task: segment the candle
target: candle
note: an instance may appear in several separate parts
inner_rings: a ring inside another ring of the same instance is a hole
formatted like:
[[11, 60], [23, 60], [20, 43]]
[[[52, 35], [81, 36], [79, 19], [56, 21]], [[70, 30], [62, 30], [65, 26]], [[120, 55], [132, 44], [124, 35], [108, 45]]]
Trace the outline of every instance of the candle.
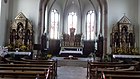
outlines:
[[115, 43], [115, 48], [116, 46], [116, 41]]
[[120, 47], [122, 47], [121, 41], [120, 43]]
[[129, 46], [130, 48], [130, 44], [129, 42]]

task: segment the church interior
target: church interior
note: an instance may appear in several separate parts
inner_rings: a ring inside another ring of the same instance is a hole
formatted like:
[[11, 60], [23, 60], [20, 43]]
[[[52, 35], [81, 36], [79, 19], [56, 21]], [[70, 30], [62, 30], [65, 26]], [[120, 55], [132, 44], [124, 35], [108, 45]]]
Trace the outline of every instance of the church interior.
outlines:
[[140, 0], [0, 0], [0, 55], [0, 79], [65, 79], [63, 78], [72, 79], [122, 79], [126, 78], [129, 79], [140, 79], [140, 37], [139, 33], [140, 21]]

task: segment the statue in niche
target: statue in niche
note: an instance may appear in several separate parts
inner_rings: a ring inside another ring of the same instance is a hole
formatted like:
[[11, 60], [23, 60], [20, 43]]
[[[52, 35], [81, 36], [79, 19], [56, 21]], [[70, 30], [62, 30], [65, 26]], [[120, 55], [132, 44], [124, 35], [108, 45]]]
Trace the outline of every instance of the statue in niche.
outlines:
[[74, 37], [75, 30], [76, 29], [72, 27], [71, 29], [70, 27], [70, 39], [69, 37], [70, 42], [70, 46], [74, 46], [75, 36]]
[[119, 42], [119, 36], [117, 32], [116, 32], [114, 36], [114, 40], [113, 40], [115, 44], [115, 46], [118, 46]]
[[135, 44], [134, 40], [135, 40], [132, 33], [129, 34], [129, 39], [130, 45], [134, 47], [134, 42]]
[[23, 25], [20, 21], [17, 25], [17, 39], [23, 39], [23, 32], [24, 34], [23, 29]]
[[24, 41], [23, 38], [24, 40], [23, 32], [24, 34], [23, 29], [24, 31], [23, 25], [20, 21], [18, 24], [17, 22], [17, 29], [16, 42], [17, 48], [19, 48], [23, 43], [24, 45]]
[[127, 36], [128, 32], [127, 34], [127, 28], [124, 26], [122, 29], [122, 41], [121, 39], [122, 43], [127, 43]]
[[127, 27], [124, 26], [122, 29], [121, 33], [122, 35], [121, 43], [120, 48], [121, 46], [125, 53], [126, 52], [128, 51], [127, 48], [128, 46], [129, 48], [129, 45], [127, 39], [128, 32], [127, 31]]

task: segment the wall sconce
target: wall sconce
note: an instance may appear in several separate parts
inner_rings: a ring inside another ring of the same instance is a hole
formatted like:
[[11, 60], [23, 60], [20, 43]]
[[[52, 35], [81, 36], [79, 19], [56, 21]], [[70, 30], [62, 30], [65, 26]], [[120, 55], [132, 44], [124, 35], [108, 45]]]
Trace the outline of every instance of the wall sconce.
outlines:
[[4, 0], [4, 3], [7, 3], [7, 0]]

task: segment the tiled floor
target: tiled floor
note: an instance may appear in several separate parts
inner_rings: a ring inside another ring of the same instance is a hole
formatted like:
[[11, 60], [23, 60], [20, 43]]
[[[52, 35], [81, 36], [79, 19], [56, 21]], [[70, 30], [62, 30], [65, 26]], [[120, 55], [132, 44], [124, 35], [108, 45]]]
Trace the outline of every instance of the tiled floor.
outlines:
[[86, 79], [86, 77], [87, 69], [82, 67], [66, 66], [60, 66], [62, 67], [58, 67], [58, 74], [57, 79]]

